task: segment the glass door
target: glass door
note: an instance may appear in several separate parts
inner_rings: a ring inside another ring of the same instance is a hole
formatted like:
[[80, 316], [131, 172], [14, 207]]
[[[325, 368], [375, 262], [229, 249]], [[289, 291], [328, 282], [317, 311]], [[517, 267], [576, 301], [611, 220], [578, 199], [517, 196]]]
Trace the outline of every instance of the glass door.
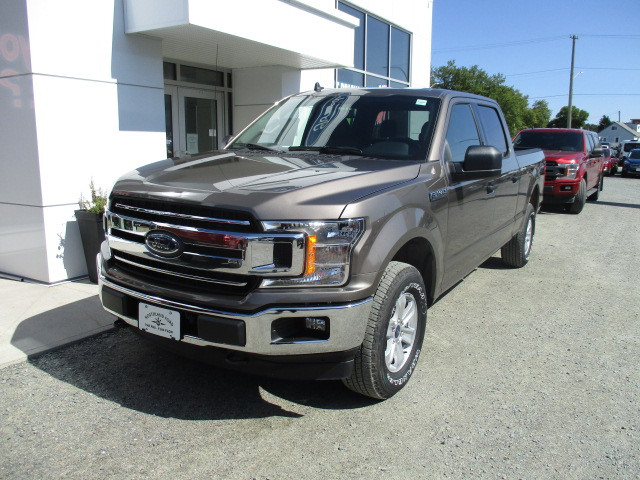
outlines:
[[181, 150], [186, 153], [193, 155], [219, 149], [222, 134], [221, 123], [223, 117], [223, 94], [219, 92], [185, 88], [178, 88], [178, 99], [180, 126]]
[[192, 155], [219, 149], [223, 135], [223, 120], [224, 94], [221, 92], [173, 86], [165, 86], [165, 106], [167, 141], [167, 157], [182, 156], [188, 153]]

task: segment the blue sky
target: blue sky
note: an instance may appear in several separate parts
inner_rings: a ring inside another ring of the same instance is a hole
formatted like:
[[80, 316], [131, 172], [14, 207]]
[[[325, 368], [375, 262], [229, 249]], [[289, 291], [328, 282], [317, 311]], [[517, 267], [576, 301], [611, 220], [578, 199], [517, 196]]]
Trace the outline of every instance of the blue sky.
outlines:
[[603, 114], [617, 122], [619, 110], [621, 121], [628, 122], [632, 118], [640, 119], [640, 0], [532, 0], [434, 0], [433, 16], [432, 68], [444, 65], [449, 60], [455, 60], [457, 66], [477, 65], [490, 74], [500, 73], [506, 76], [506, 84], [529, 96], [530, 105], [538, 98], [546, 99], [551, 109], [553, 118], [560, 108], [568, 104], [572, 34], [580, 36], [576, 43], [573, 105], [589, 112], [589, 122], [597, 123]]

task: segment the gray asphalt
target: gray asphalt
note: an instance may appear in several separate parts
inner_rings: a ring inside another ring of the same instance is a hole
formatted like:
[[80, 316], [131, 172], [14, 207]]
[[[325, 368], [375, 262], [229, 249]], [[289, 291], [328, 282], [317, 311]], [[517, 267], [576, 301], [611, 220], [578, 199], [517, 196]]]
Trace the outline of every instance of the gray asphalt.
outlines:
[[210, 368], [157, 350], [126, 329], [115, 330], [0, 371], [0, 478], [143, 479], [350, 479], [467, 478], [490, 479], [634, 479], [640, 477], [640, 297], [637, 284], [640, 271], [640, 179], [606, 178], [599, 202], [589, 203], [578, 217], [558, 210], [543, 211], [538, 217], [533, 257], [525, 269], [504, 269], [497, 256], [487, 261], [429, 310], [427, 336], [416, 374], [406, 388], [386, 402], [375, 402], [346, 391], [339, 382], [286, 382], [243, 376]]

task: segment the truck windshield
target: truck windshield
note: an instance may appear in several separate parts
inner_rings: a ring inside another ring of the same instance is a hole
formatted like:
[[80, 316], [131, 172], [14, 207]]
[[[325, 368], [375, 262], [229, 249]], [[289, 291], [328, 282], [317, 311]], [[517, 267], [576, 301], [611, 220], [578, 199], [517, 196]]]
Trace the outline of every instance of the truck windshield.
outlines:
[[440, 102], [437, 98], [408, 95], [395, 95], [391, 92], [385, 96], [346, 92], [328, 94], [296, 95], [276, 104], [243, 132], [226, 148], [231, 150], [247, 148], [283, 151], [317, 151], [323, 153], [346, 154], [406, 160], [424, 160], [428, 152]]
[[583, 151], [582, 134], [578, 132], [548, 131], [535, 131], [523, 131], [518, 134], [514, 141], [514, 146], [519, 149], [530, 148], [539, 148], [543, 150], [554, 151], [569, 151], [578, 152]]

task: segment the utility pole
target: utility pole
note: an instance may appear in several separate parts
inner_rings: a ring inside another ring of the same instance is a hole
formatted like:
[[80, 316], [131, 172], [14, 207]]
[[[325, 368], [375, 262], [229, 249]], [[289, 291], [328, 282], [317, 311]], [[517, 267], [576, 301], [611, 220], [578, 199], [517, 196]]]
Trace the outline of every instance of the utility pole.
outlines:
[[570, 79], [569, 94], [568, 107], [567, 124], [567, 128], [571, 128], [572, 118], [572, 101], [573, 89], [574, 69], [575, 47], [575, 43], [578, 38], [578, 35], [569, 35], [572, 40], [572, 54], [571, 58]]

